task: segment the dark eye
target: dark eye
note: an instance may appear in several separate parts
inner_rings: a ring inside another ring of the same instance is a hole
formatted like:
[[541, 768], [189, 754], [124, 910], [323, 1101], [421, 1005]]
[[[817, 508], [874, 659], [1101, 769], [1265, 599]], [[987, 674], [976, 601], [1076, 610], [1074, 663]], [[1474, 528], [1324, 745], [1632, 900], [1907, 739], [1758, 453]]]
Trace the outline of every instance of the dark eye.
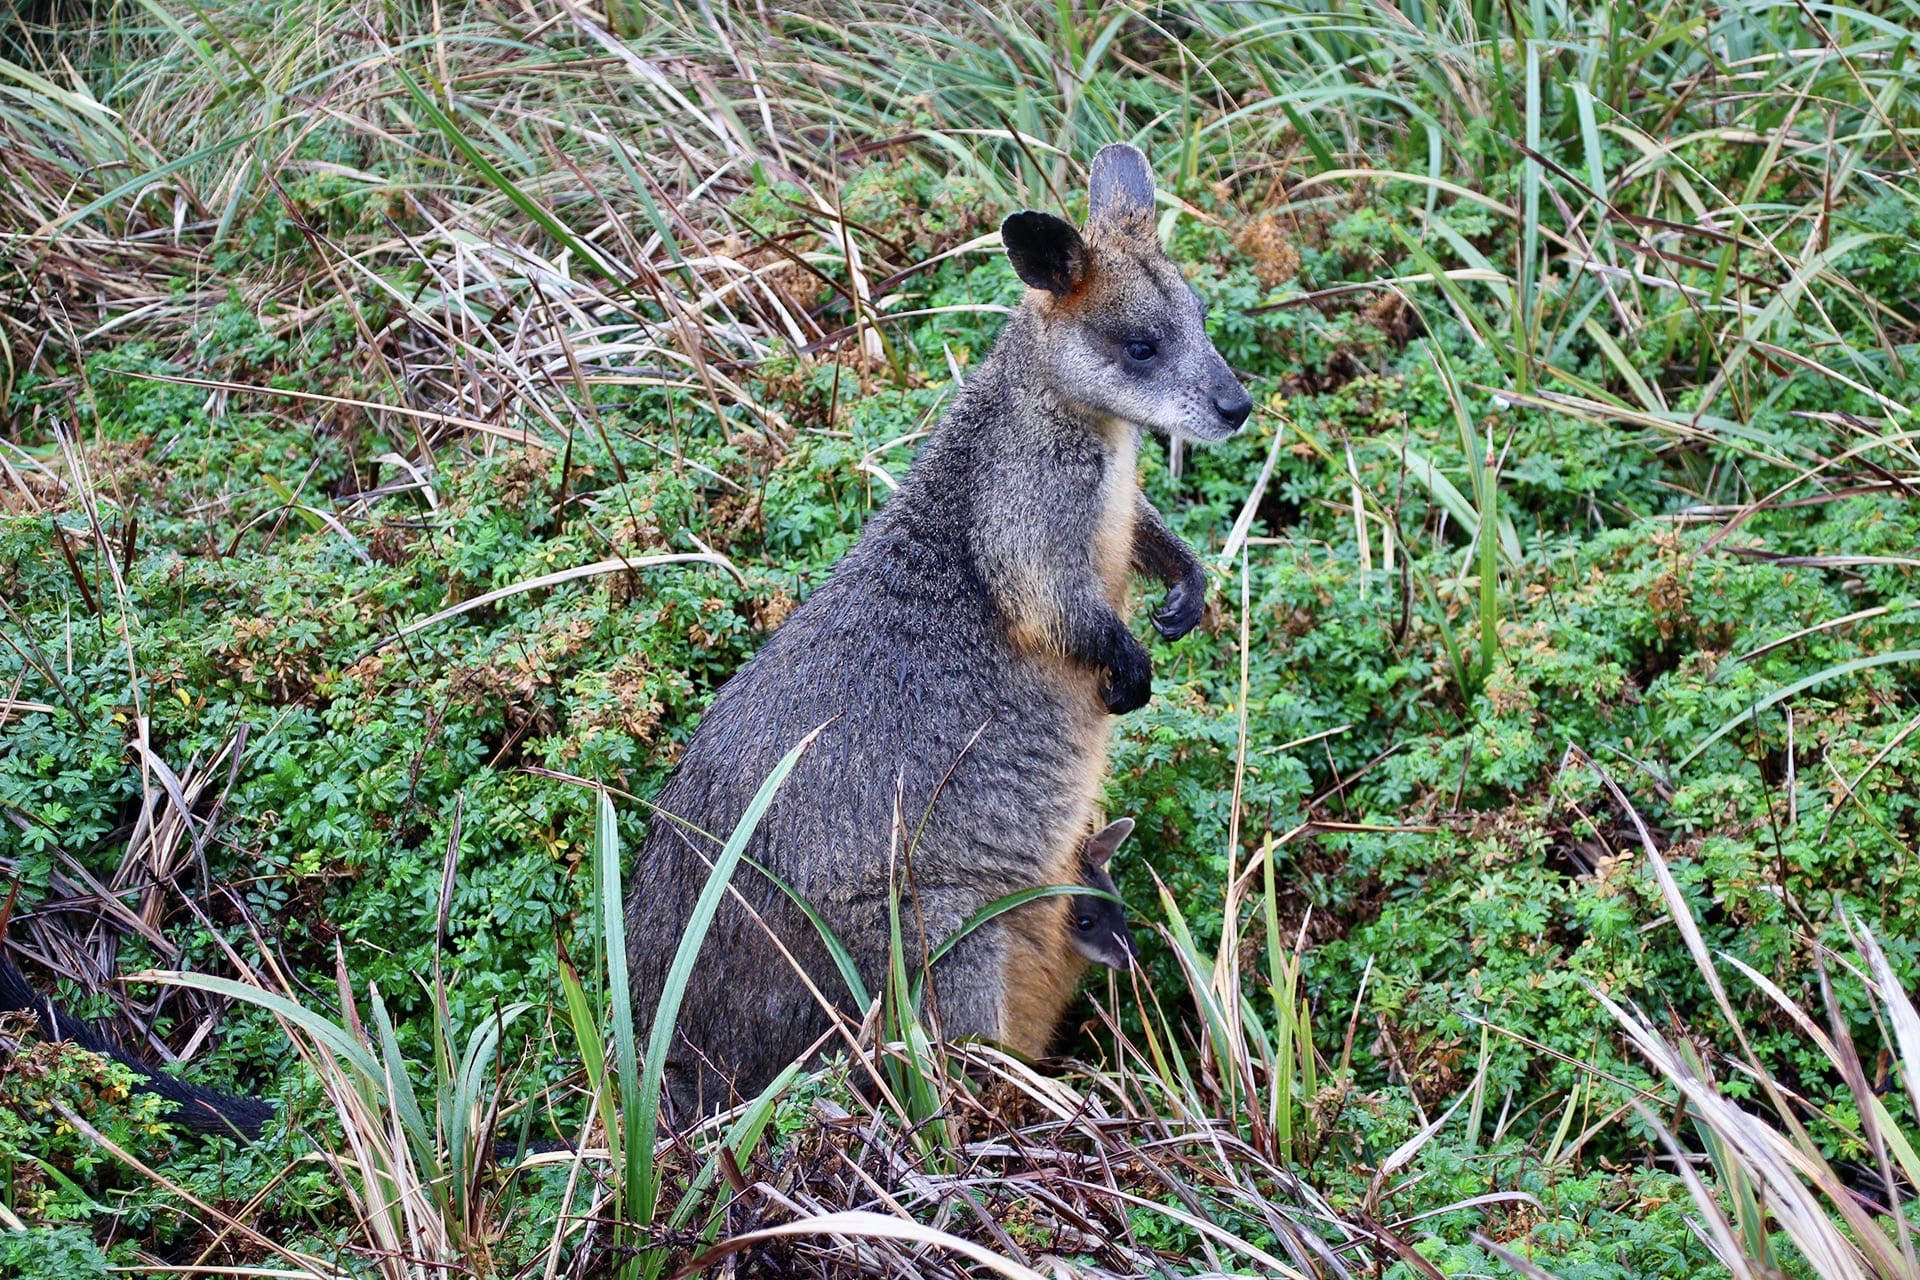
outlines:
[[1152, 359], [1157, 353], [1157, 345], [1150, 340], [1136, 339], [1125, 343], [1125, 351], [1128, 358], [1136, 363], [1143, 363]]
[[1080, 931], [1091, 931], [1095, 923], [1094, 918], [1088, 915], [1083, 915], [1078, 917], [1076, 921], [1077, 927]]

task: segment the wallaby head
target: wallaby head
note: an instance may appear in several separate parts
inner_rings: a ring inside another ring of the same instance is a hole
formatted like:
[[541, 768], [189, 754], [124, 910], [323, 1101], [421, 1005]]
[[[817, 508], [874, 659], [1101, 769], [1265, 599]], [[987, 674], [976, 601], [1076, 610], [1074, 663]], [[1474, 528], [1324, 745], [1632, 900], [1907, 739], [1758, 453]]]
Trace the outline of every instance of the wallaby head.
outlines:
[[1137, 951], [1127, 926], [1124, 905], [1117, 900], [1117, 888], [1110, 869], [1112, 857], [1133, 829], [1133, 820], [1123, 816], [1090, 837], [1082, 851], [1081, 884], [1116, 897], [1075, 896], [1071, 899], [1070, 934], [1075, 949], [1089, 961], [1124, 971], [1131, 970]]
[[1027, 305], [1038, 318], [1036, 359], [1042, 376], [1061, 400], [1080, 412], [1125, 421], [1167, 435], [1206, 441], [1224, 440], [1240, 428], [1252, 410], [1250, 397], [1210, 341], [1205, 328], [1206, 306], [1161, 248], [1155, 227], [1153, 178], [1143, 154], [1131, 145], [1114, 144], [1099, 151], [1090, 174], [1090, 216], [1084, 232], [1054, 215], [1027, 210], [1008, 217], [1002, 227], [1003, 242], [1015, 271], [1032, 290]]

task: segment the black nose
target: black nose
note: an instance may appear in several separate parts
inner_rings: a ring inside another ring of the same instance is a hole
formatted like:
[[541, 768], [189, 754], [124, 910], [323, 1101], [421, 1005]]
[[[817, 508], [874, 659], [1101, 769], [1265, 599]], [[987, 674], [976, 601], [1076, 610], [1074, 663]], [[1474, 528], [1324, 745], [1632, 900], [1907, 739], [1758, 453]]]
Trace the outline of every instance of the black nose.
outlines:
[[1252, 406], [1251, 399], [1244, 389], [1237, 386], [1229, 393], [1215, 395], [1214, 406], [1221, 419], [1233, 430], [1239, 429], [1249, 417]]

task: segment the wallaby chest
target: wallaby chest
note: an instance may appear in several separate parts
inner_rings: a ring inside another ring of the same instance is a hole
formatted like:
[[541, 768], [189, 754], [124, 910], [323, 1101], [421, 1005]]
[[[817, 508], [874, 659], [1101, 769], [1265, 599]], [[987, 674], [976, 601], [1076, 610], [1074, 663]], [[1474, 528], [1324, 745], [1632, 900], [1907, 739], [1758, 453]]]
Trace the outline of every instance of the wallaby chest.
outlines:
[[1132, 555], [1138, 498], [1138, 430], [1130, 424], [1116, 421], [1112, 428], [1111, 450], [1101, 471], [1090, 557], [1105, 594], [1116, 610], [1124, 614], [1126, 590]]

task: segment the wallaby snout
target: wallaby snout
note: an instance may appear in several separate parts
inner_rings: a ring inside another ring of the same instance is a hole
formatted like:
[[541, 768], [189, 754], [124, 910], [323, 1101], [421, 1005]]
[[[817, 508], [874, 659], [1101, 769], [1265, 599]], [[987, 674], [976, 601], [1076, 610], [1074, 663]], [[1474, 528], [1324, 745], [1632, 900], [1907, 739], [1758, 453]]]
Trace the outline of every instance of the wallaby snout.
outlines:
[[1225, 377], [1217, 381], [1213, 397], [1214, 408], [1226, 429], [1220, 438], [1228, 437], [1235, 432], [1247, 421], [1252, 409], [1252, 400], [1244, 387], [1221, 359], [1221, 367]]
[[1046, 299], [1039, 309], [1040, 366], [1057, 396], [1071, 407], [1174, 437], [1217, 442], [1234, 434], [1251, 414], [1252, 400], [1206, 334], [1206, 305], [1161, 248], [1154, 223], [1154, 184], [1144, 156], [1132, 146], [1116, 143], [1097, 154], [1091, 169], [1089, 221], [1084, 233], [1054, 215], [1030, 211], [1014, 214], [1003, 223], [1002, 237], [1017, 275]]

